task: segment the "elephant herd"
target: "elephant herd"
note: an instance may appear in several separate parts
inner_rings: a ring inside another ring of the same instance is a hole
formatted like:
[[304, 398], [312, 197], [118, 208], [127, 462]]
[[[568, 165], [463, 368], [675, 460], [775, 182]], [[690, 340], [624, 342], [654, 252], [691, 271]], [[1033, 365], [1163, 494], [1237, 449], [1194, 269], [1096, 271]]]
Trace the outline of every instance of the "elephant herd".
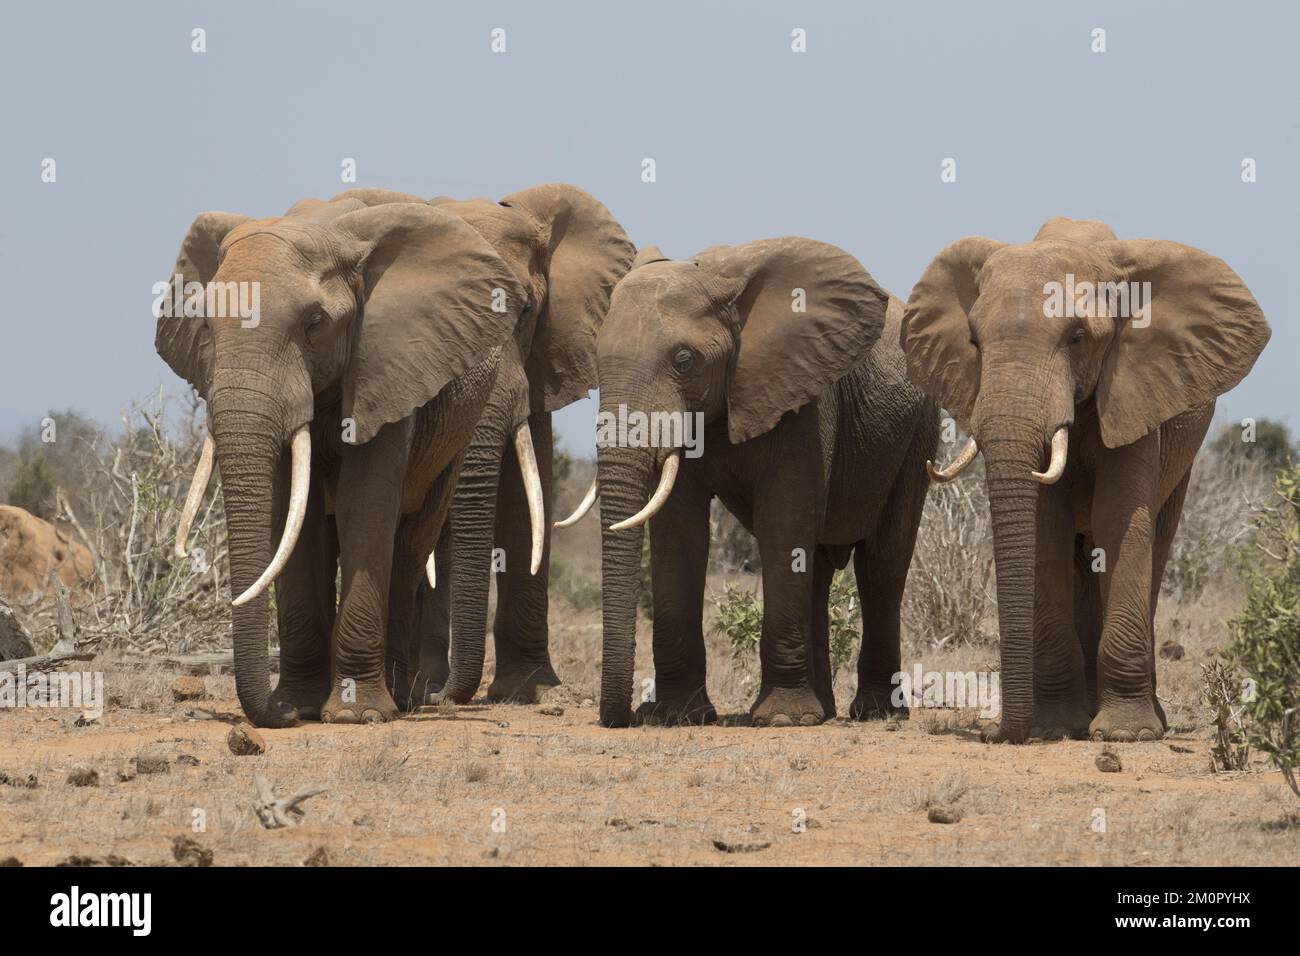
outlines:
[[[496, 200], [432, 198], [361, 188], [262, 219], [212, 211], [197, 216], [182, 243], [173, 278], [186, 289], [258, 288], [257, 316], [210, 308], [157, 318], [156, 350], [207, 402], [208, 433], [175, 542], [181, 557], [212, 470], [219, 466], [227, 520], [236, 682], [242, 710], [258, 726], [385, 721], [427, 701], [470, 701], [482, 680], [490, 580], [497, 579], [496, 668], [489, 699], [531, 702], [559, 681], [548, 656], [547, 593], [550, 534], [600, 504], [603, 640], [599, 717], [603, 725], [703, 723], [717, 718], [706, 689], [703, 617], [711, 500], [716, 496], [756, 538], [762, 561], [761, 685], [750, 713], [755, 726], [814, 725], [836, 715], [827, 642], [831, 576], [852, 557], [864, 622], [852, 718], [888, 716], [900, 660], [900, 605], [929, 483], [949, 481], [982, 453], [993, 526], [1001, 657], [1001, 721], [987, 739], [1082, 736], [1121, 741], [1159, 738], [1167, 726], [1155, 692], [1154, 621], [1159, 585], [1195, 458], [1220, 396], [1246, 376], [1271, 334], [1257, 302], [1224, 261], [1172, 241], [1119, 239], [1102, 222], [1051, 219], [1028, 244], [967, 237], [939, 251], [904, 304], [879, 286], [853, 256], [828, 243], [789, 237], [712, 248], [676, 261], [649, 245], [638, 251], [604, 205], [578, 187], [546, 184]], [[598, 427], [597, 477], [574, 516], [552, 522], [551, 413], [599, 388], [601, 422], [618, 421], [617, 438]], [[636, 613], [645, 525], [649, 524], [655, 697], [632, 710]], [[969, 438], [946, 468], [933, 465], [943, 408]], [[271, 689], [266, 638], [272, 581], [280, 647], [280, 679]], [[622, 427], [630, 419], [665, 424], [661, 430]]]

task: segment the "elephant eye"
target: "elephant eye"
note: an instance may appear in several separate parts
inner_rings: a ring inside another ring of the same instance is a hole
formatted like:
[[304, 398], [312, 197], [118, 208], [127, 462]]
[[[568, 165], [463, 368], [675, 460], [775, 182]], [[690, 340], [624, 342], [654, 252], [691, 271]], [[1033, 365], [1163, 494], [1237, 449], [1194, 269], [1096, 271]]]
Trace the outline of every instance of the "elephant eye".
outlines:
[[686, 373], [692, 366], [694, 359], [694, 354], [692, 350], [688, 348], [681, 348], [676, 353], [673, 360], [673, 367], [679, 373]]
[[319, 310], [313, 310], [307, 314], [303, 322], [305, 331], [309, 334], [316, 332], [324, 324], [325, 316], [323, 312]]
[[1085, 337], [1085, 332], [1083, 328], [1077, 328], [1070, 334], [1069, 343], [1072, 346], [1078, 345], [1084, 341]]

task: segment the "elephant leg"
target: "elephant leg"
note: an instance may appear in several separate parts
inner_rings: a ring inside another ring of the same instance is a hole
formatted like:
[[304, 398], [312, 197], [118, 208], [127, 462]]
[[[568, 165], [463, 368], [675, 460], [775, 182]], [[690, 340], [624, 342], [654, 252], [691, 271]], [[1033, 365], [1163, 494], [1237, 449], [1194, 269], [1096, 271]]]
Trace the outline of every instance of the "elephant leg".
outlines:
[[925, 460], [932, 453], [935, 437], [932, 425], [929, 431], [921, 429], [923, 436], [913, 441], [884, 507], [872, 541], [860, 543], [855, 551], [855, 572], [862, 612], [863, 635], [858, 658], [858, 684], [855, 698], [850, 707], [850, 717], [860, 720], [892, 716], [908, 717], [906, 703], [894, 703], [894, 692], [898, 688], [901, 669], [901, 608], [905, 587], [929, 485], [923, 478]]
[[1151, 640], [1150, 673], [1152, 696], [1152, 705], [1164, 728], [1168, 730], [1168, 721], [1156, 693], [1155, 646], [1155, 620], [1164, 572], [1181, 515], [1190, 479], [1190, 469], [1159, 511], [1156, 522], [1153, 546], [1153, 562], [1150, 601]]
[[833, 689], [833, 672], [830, 659], [829, 636], [829, 603], [831, 586], [836, 570], [833, 562], [824, 548], [819, 547], [814, 555], [812, 602], [811, 641], [808, 649], [810, 678], [814, 690], [828, 719], [835, 718], [837, 711]]
[[1088, 729], [1094, 739], [1124, 741], [1160, 739], [1164, 727], [1153, 706], [1151, 607], [1153, 544], [1156, 516], [1152, 500], [1159, 476], [1159, 432], [1109, 452], [1105, 462], [1098, 467], [1092, 512], [1092, 528], [1097, 546], [1103, 550], [1107, 566], [1101, 577], [1103, 620], [1097, 660], [1099, 708]]
[[497, 576], [498, 595], [493, 630], [496, 657], [494, 678], [487, 691], [487, 699], [535, 704], [543, 691], [561, 683], [550, 662], [548, 642], [548, 602], [549, 556], [552, 514], [552, 433], [550, 412], [532, 414], [528, 422], [543, 492], [544, 514], [544, 538], [541, 564], [535, 576], [529, 568], [532, 539], [524, 485], [513, 443], [508, 443], [502, 461], [494, 544], [506, 554], [505, 571]]
[[1068, 487], [1053, 487], [1040, 492], [1038, 509], [1037, 560], [1034, 608], [1034, 715], [1030, 732], [1032, 736], [1050, 738], [1079, 738], [1086, 735], [1091, 715], [1089, 706], [1084, 656], [1074, 624], [1075, 536], [1073, 511]]
[[707, 694], [703, 614], [709, 543], [709, 511], [711, 495], [691, 482], [691, 472], [686, 469], [664, 507], [650, 520], [651, 580], [653, 603], [652, 647], [655, 671], [654, 700], [642, 703], [636, 712], [637, 722], [651, 724], [698, 724], [715, 722], [718, 716]]
[[[438, 476], [419, 511], [402, 516], [393, 545], [393, 559], [389, 597], [386, 651], [386, 669], [390, 692], [401, 711], [413, 710], [425, 701], [427, 680], [419, 670], [421, 644], [420, 589], [428, 587], [426, 569], [428, 555], [437, 545], [439, 532], [446, 522], [454, 477], [459, 469], [459, 458]], [[442, 581], [445, 591], [450, 582]]]
[[[278, 682], [271, 696], [272, 703], [293, 709], [298, 719], [318, 719], [322, 705], [330, 693], [330, 640], [335, 618], [335, 584], [338, 554], [338, 546], [333, 523], [325, 514], [322, 487], [319, 474], [314, 471], [310, 484], [306, 512], [297, 545], [275, 583], [277, 630], [280, 653]], [[277, 470], [274, 492], [273, 527], [282, 527], [286, 519], [288, 498], [289, 464], [287, 455]]]
[[419, 642], [418, 675], [424, 684], [425, 699], [441, 690], [448, 679], [451, 618], [452, 565], [451, 560], [450, 523], [446, 522], [438, 537], [435, 558], [438, 587], [434, 589], [423, 579], [417, 591]]
[[1094, 543], [1090, 536], [1076, 535], [1074, 550], [1074, 615], [1075, 629], [1083, 654], [1089, 713], [1094, 716], [1098, 708], [1097, 697], [1097, 657], [1102, 628], [1102, 607], [1100, 587], [1100, 574], [1092, 570]]
[[829, 716], [814, 690], [808, 652], [811, 644], [814, 563], [825, 504], [824, 463], [815, 429], [816, 409], [810, 404], [785, 423], [789, 440], [773, 445], [757, 464], [761, 473], [754, 498], [754, 529], [761, 554], [764, 608], [760, 649], [762, 680], [758, 698], [750, 711], [755, 726], [809, 726], [822, 723]]
[[385, 649], [394, 541], [400, 522], [412, 424], [408, 419], [383, 426], [371, 441], [361, 446], [344, 448], [339, 472], [336, 513], [341, 560], [342, 591], [334, 631], [333, 687], [320, 715], [327, 722], [350, 723], [388, 721], [399, 715], [385, 681]]

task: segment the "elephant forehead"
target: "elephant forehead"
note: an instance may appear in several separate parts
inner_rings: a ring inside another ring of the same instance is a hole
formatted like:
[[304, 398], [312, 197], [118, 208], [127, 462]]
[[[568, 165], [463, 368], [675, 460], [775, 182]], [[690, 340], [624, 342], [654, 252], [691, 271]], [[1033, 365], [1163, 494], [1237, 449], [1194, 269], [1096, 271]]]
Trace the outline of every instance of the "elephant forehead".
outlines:
[[1107, 279], [1115, 271], [1108, 261], [1088, 246], [1068, 241], [1041, 240], [1032, 243], [1004, 247], [989, 257], [979, 275], [978, 284], [981, 297], [996, 293], [1007, 295], [1020, 291], [1041, 296], [1050, 282], [1064, 284]]
[[227, 273], [235, 270], [253, 272], [292, 269], [315, 275], [337, 269], [344, 259], [340, 244], [326, 228], [316, 223], [290, 221], [282, 218], [244, 224], [229, 233], [222, 245], [221, 271]]

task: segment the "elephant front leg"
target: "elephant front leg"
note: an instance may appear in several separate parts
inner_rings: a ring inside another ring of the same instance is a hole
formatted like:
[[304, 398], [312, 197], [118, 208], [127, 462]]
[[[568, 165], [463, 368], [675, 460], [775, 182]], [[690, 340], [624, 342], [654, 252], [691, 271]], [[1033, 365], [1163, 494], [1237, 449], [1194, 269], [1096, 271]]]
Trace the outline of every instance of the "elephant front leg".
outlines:
[[754, 517], [762, 564], [764, 607], [760, 650], [762, 681], [759, 695], [750, 712], [754, 726], [813, 726], [835, 715], [833, 709], [829, 713], [816, 689], [816, 670], [811, 664], [814, 576], [816, 553], [816, 530], [819, 525], [819, 502], [787, 496], [780, 501], [760, 502]]
[[1087, 734], [1091, 715], [1083, 651], [1075, 624], [1075, 528], [1069, 486], [1064, 483], [1040, 492], [1038, 509], [1039, 523], [1034, 613], [1034, 713], [1030, 735], [1046, 739], [1081, 738]]
[[710, 494], [692, 485], [691, 463], [687, 463], [670, 499], [650, 522], [653, 629], [652, 643], [655, 672], [653, 700], [644, 700], [636, 711], [637, 722], [649, 724], [699, 724], [716, 722], [717, 714], [707, 694], [703, 617], [704, 594], [708, 555]]
[[[280, 649], [278, 682], [271, 695], [271, 702], [281, 710], [292, 710], [298, 719], [309, 720], [319, 719], [322, 705], [330, 693], [330, 642], [335, 616], [335, 588], [338, 548], [333, 519], [325, 514], [319, 469], [313, 469], [306, 510], [297, 544], [275, 584], [278, 641]], [[287, 512], [289, 464], [285, 459], [276, 474], [273, 527], [283, 527]]]
[[495, 536], [495, 545], [505, 557], [505, 570], [497, 576], [498, 598], [493, 628], [496, 657], [494, 678], [487, 690], [488, 700], [535, 703], [544, 691], [561, 683], [549, 658], [548, 623], [549, 553], [552, 515], [552, 444], [551, 417], [549, 412], [535, 414], [527, 420], [541, 483], [544, 515], [541, 563], [536, 575], [531, 572], [532, 538], [528, 505], [520, 465], [512, 443], [506, 447], [501, 465]]
[[1151, 607], [1154, 513], [1152, 498], [1158, 482], [1159, 456], [1158, 433], [1153, 433], [1135, 443], [1110, 452], [1103, 466], [1099, 468], [1092, 513], [1094, 538], [1107, 567], [1101, 578], [1103, 620], [1097, 660], [1099, 708], [1088, 729], [1093, 739], [1117, 741], [1156, 740], [1163, 735], [1164, 725], [1153, 704]]
[[403, 486], [408, 458], [410, 424], [407, 420], [385, 425], [367, 445], [344, 448], [339, 477], [336, 513], [341, 559], [342, 591], [334, 631], [334, 663], [331, 693], [322, 710], [322, 721], [343, 723], [378, 722], [395, 719], [399, 711], [385, 683], [385, 643], [394, 542], [401, 515]]

